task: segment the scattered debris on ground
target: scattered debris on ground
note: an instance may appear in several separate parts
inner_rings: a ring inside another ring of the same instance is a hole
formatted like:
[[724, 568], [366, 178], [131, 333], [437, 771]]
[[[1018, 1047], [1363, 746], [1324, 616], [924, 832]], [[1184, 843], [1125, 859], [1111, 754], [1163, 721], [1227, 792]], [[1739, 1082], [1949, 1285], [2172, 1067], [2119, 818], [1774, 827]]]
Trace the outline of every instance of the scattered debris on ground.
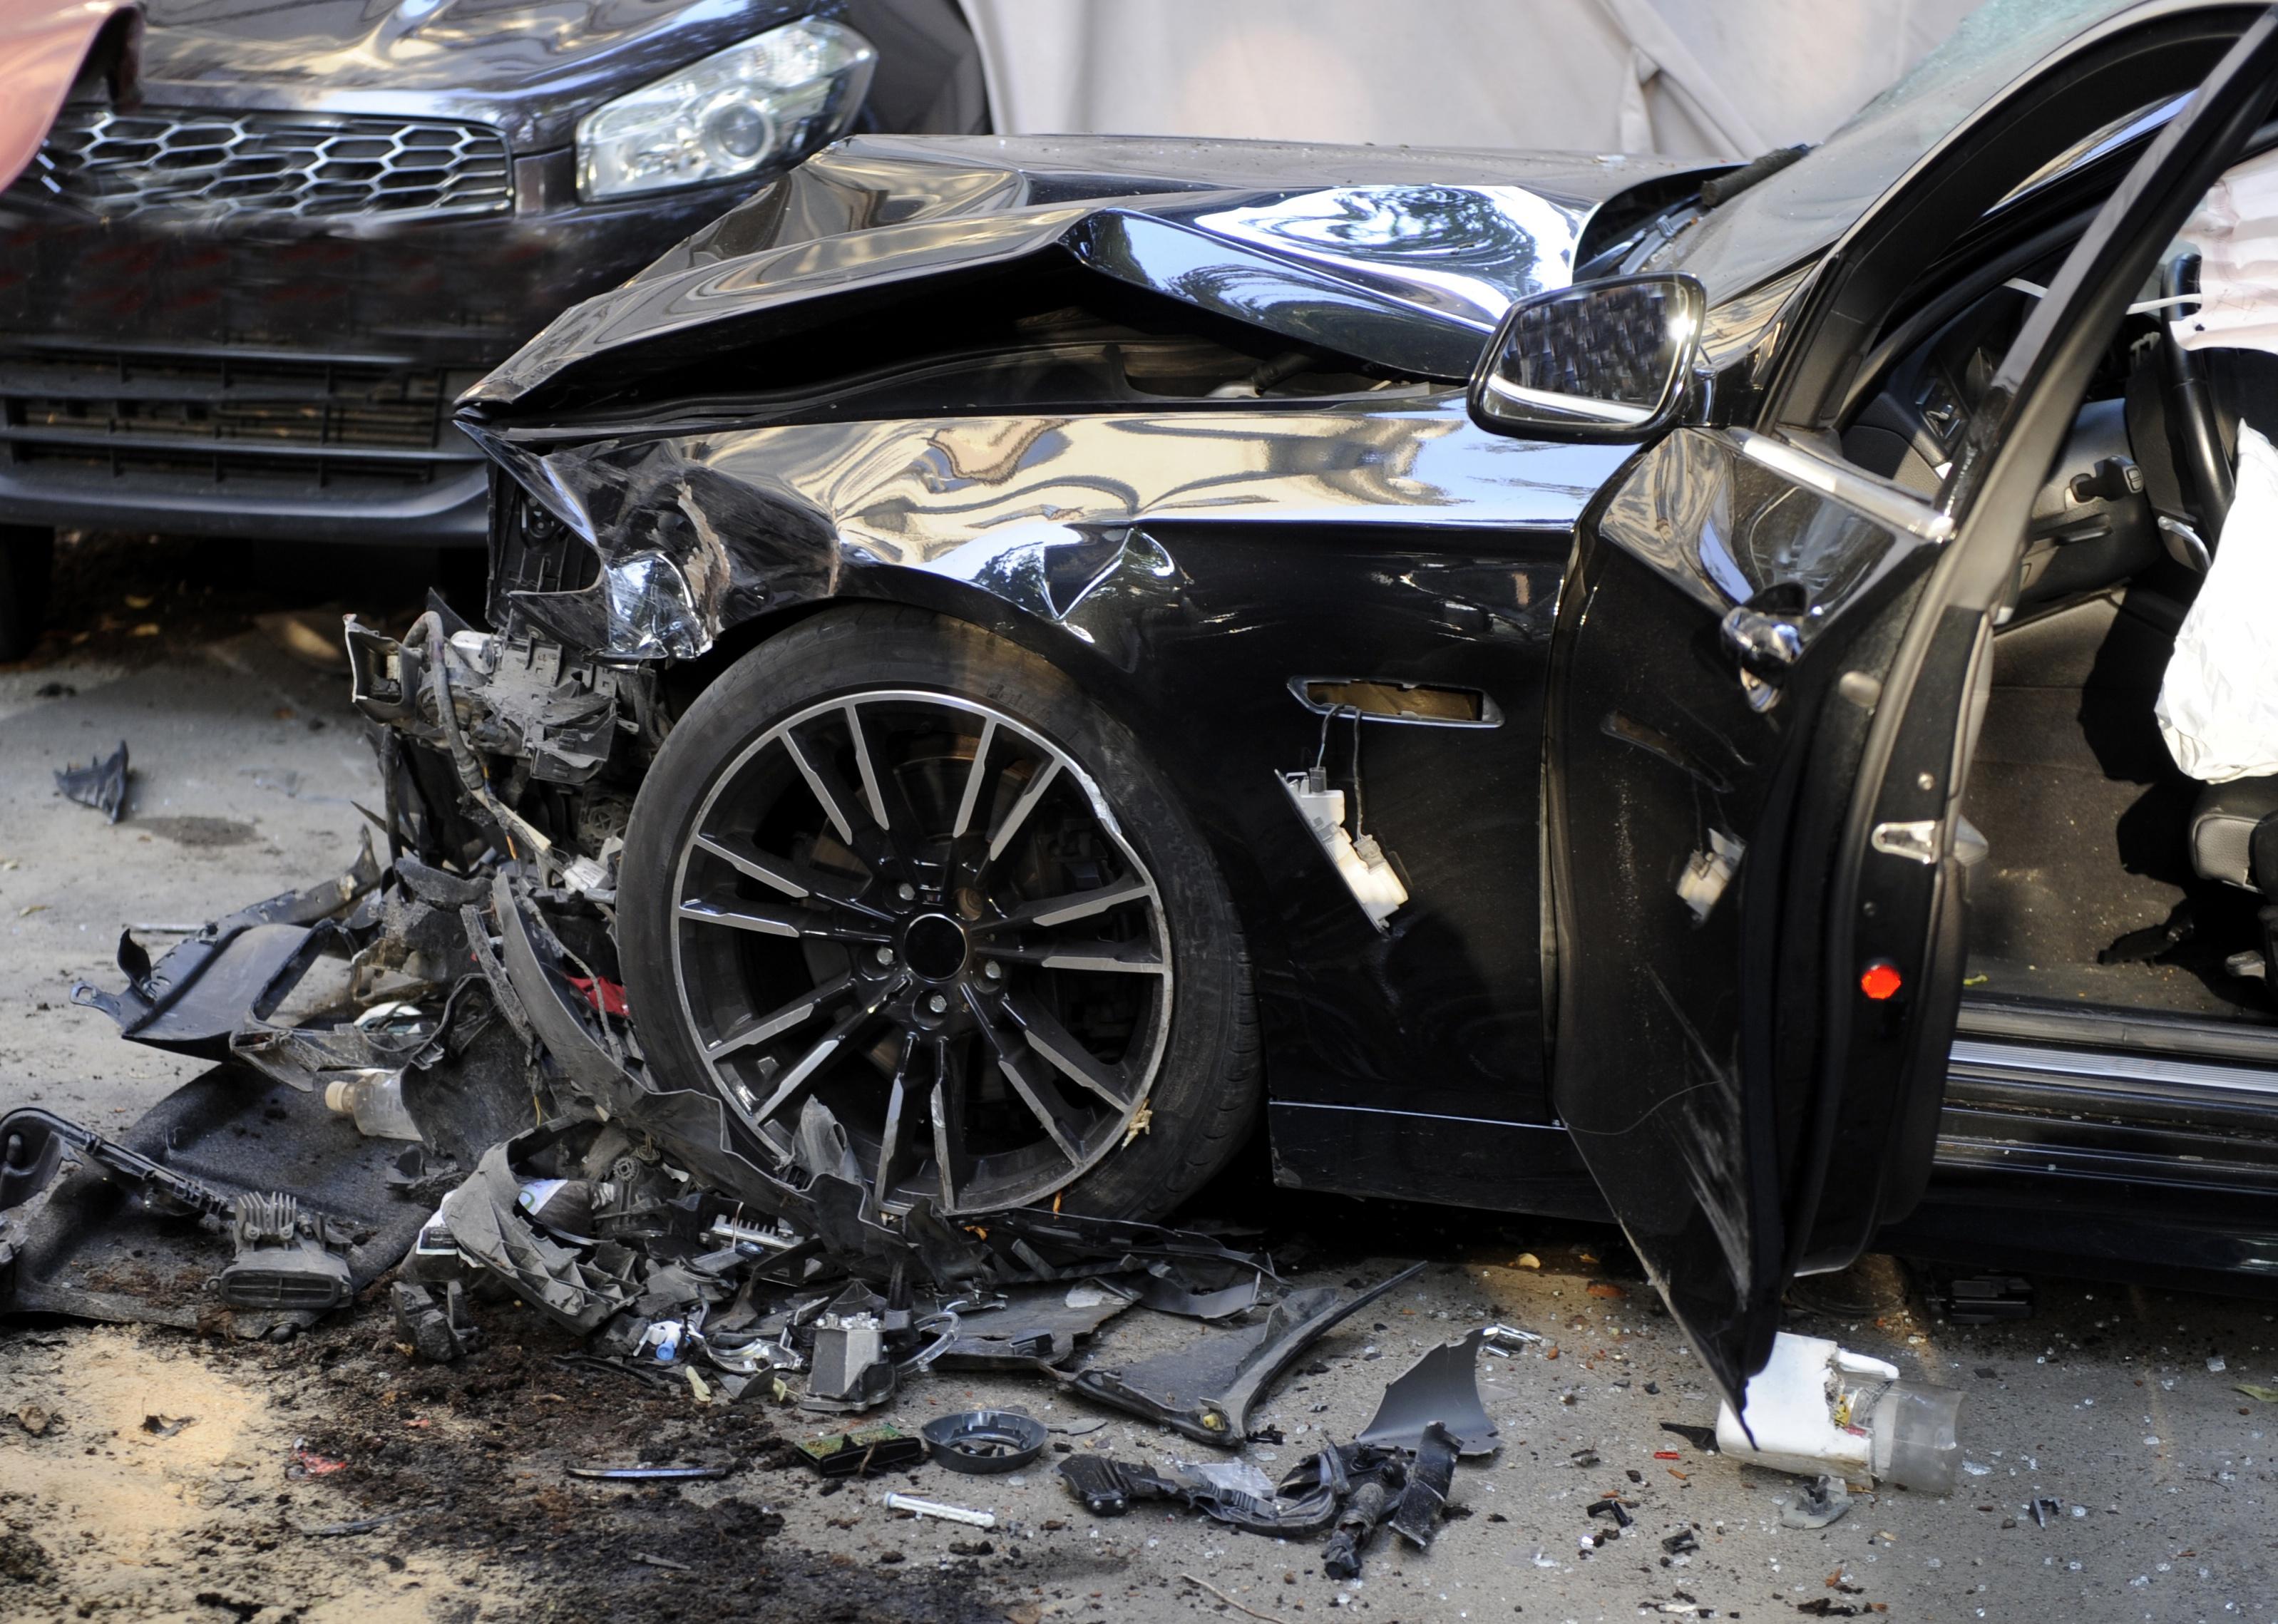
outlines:
[[[382, 1348], [348, 1361], [371, 1387], [372, 1427], [309, 1431], [279, 1453], [282, 1482], [354, 1485], [354, 1502], [290, 1523], [311, 1540], [485, 1527], [517, 1549], [539, 1537], [497, 1493], [542, 1504], [555, 1539], [588, 1537], [575, 1496], [673, 1497], [700, 1509], [669, 1540], [653, 1524], [608, 1524], [611, 1559], [692, 1582], [717, 1568], [717, 1550], [780, 1522], [739, 1480], [756, 1468], [808, 1468], [820, 1495], [869, 1496], [881, 1477], [925, 1489], [931, 1466], [978, 1490], [1045, 1461], [1074, 1511], [1106, 1521], [1145, 1502], [1273, 1539], [1313, 1541], [1324, 1574], [1353, 1583], [1387, 1545], [1414, 1558], [1464, 1514], [1458, 1469], [1504, 1447], [1479, 1387], [1482, 1359], [1569, 1362], [1547, 1331], [1489, 1322], [1435, 1342], [1385, 1384], [1365, 1426], [1275, 1425], [1263, 1406], [1324, 1337], [1418, 1278], [1424, 1264], [1319, 1285], [1238, 1230], [1182, 1230], [1039, 1208], [954, 1214], [883, 1181], [821, 1096], [778, 1079], [791, 1112], [741, 1110], [718, 1093], [679, 1087], [648, 1064], [627, 1011], [614, 933], [619, 842], [541, 830], [493, 793], [490, 766], [502, 753], [575, 776], [593, 729], [648, 726], [631, 690], [608, 715], [459, 703], [447, 611], [401, 644], [351, 635], [360, 698], [380, 721], [385, 860], [367, 845], [345, 873], [182, 932], [158, 957], [129, 928], [116, 952], [123, 987], [73, 990], [134, 1041], [210, 1066], [115, 1136], [32, 1107], [0, 1119], [0, 1292], [12, 1310], [178, 1327], [261, 1348], [341, 1350], [326, 1331], [359, 1306], [386, 1326]], [[1862, 1435], [1856, 1480], [1915, 1469], [1878, 1443], [1907, 1387], [1893, 1368], [1833, 1350], [1783, 1402], [1788, 1456], [1745, 1442], [1751, 1457], [1813, 1473]], [[916, 1427], [865, 1419], [967, 1370], [1032, 1379], [1040, 1395], [1161, 1427], [1173, 1452], [1151, 1460], [1112, 1452], [1103, 1418], [1050, 1424], [1018, 1407], [959, 1406]], [[399, 1473], [400, 1436], [431, 1431], [440, 1411], [455, 1436], [475, 1423], [554, 1440], [542, 1487], [481, 1466], [440, 1500], [432, 1474]], [[1636, 1495], [1590, 1486], [1582, 1548], [1652, 1532], [1667, 1563], [1688, 1561], [1698, 1538], [1638, 1527]], [[998, 1509], [895, 1488], [865, 1502], [902, 1516], [1000, 1530]], [[1090, 1344], [1112, 1322], [1164, 1329], [1148, 1350], [1111, 1361]], [[137, 1429], [152, 1444], [197, 1437], [198, 1414], [149, 1408]], [[1799, 1516], [1843, 1514], [1843, 1478], [1830, 1475], [1798, 1498]], [[1304, 1453], [1273, 1476], [1242, 1453], [1300, 1435]], [[126, 790], [125, 746], [92, 791], [115, 817]], [[1719, 1429], [1668, 1424], [1701, 1452], [1737, 1452]], [[1616, 1305], [1630, 1288], [1592, 1277], [1580, 1294]], [[52, 1418], [27, 1402], [17, 1426], [40, 1437]], [[1571, 1410], [1580, 1377], [1547, 1399]]]
[[58, 791], [68, 799], [103, 812], [110, 822], [116, 824], [122, 817], [126, 797], [129, 769], [127, 746], [123, 740], [111, 757], [88, 762], [88, 766], [60, 768], [53, 774]]

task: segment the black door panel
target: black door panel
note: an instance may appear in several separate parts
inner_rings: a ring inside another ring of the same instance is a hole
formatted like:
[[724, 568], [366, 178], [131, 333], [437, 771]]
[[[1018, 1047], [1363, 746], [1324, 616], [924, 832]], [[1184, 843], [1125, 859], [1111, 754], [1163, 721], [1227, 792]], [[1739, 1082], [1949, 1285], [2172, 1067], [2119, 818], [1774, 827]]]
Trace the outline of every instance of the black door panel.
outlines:
[[[1878, 689], [1931, 548], [1918, 538], [1778, 476], [1743, 454], [1732, 437], [1687, 430], [1645, 454], [1600, 515], [1563, 609], [1563, 656], [1553, 681], [1552, 874], [1562, 968], [1554, 1080], [1558, 1109], [1646, 1263], [1718, 1379], [1736, 1389], [1762, 1360], [1795, 1244], [1783, 1215], [1817, 1193], [1790, 1187], [1831, 1132], [1819, 1097], [1820, 901], [1827, 888], [1872, 709], [1844, 696]], [[1767, 683], [1747, 682], [1722, 624], [1739, 605], [1769, 598], [1785, 605], [1797, 651]]]
[[1734, 1404], [1770, 1350], [1787, 1278], [1851, 1262], [1882, 1221], [1902, 1215], [1924, 1184], [1961, 980], [1961, 894], [1957, 835], [1979, 683], [1993, 621], [2013, 588], [2031, 507], [2129, 298], [2198, 199], [2267, 115], [2278, 79], [2278, 11], [2239, 18], [2237, 42], [2115, 188], [2031, 312], [1977, 406], [1935, 506], [1839, 462], [1808, 379], [1839, 377], [1945, 241], [1921, 224], [1960, 231], [2007, 184], [2008, 140], [2062, 71], [1988, 114], [1881, 202], [1823, 262], [1766, 406], [1765, 430], [1684, 430], [1643, 453], [1585, 526], [1553, 652], [1547, 802], [1559, 961], [1553, 1095], [1592, 1171], [1712, 1375]]

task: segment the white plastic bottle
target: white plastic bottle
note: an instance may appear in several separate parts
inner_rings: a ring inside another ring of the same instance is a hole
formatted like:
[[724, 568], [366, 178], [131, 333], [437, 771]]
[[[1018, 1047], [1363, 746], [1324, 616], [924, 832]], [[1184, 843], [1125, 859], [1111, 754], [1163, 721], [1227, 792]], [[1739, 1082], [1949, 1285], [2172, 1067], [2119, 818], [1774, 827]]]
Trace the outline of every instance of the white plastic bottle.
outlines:
[[370, 1137], [418, 1141], [423, 1138], [402, 1102], [401, 1073], [369, 1072], [355, 1079], [327, 1083], [324, 1099], [328, 1110], [353, 1117], [360, 1132]]

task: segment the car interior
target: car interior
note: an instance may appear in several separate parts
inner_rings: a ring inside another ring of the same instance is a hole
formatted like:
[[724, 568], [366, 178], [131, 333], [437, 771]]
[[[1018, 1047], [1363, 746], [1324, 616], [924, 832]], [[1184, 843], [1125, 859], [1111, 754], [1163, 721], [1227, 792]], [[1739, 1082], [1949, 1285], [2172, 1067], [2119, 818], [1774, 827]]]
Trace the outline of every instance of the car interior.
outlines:
[[[2278, 777], [2251, 777], [2213, 785], [2186, 775], [2172, 759], [2153, 712], [2178, 632], [2221, 544], [2242, 422], [2278, 433], [2278, 355], [2243, 349], [2185, 350], [2171, 338], [2163, 313], [2131, 310], [2083, 395], [2067, 444], [2034, 506], [2012, 606], [2000, 628], [1963, 811], [1987, 846], [1971, 871], [1966, 1003], [2162, 1015], [2188, 1024], [2278, 1028], [2278, 821], [2257, 842], [2256, 828], [2278, 810]], [[2004, 354], [2069, 247], [2068, 233], [2043, 233], [1991, 256], [1892, 326], [1861, 370], [1841, 438], [1847, 461], [1925, 496], [1935, 494]], [[2177, 243], [2142, 299], [2177, 298], [2197, 290], [2197, 260]]]

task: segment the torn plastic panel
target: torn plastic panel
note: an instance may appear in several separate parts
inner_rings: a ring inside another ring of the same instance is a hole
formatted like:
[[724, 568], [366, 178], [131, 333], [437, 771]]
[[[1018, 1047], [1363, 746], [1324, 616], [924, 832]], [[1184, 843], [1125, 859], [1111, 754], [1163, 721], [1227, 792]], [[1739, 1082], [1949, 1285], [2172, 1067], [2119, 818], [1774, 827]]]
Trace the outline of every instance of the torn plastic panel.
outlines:
[[1088, 1367], [1069, 1380], [1072, 1391], [1158, 1422], [1199, 1441], [1230, 1449], [1239, 1447], [1248, 1434], [1250, 1411], [1273, 1381], [1313, 1342], [1352, 1313], [1422, 1273], [1420, 1262], [1361, 1292], [1348, 1297], [1330, 1286], [1295, 1292], [1276, 1304], [1262, 1323], [1252, 1329], [1222, 1332], [1174, 1353], [1158, 1355], [1114, 1369]]
[[219, 919], [177, 944], [155, 964], [130, 934], [122, 934], [118, 957], [129, 983], [119, 994], [105, 994], [82, 980], [73, 985], [73, 1003], [100, 1010], [118, 1024], [123, 1035], [150, 1046], [213, 1059], [226, 1057], [226, 1041], [247, 1018], [264, 1018], [380, 879], [367, 836], [354, 865], [337, 880], [302, 891], [285, 893]]
[[572, 1330], [590, 1333], [635, 1298], [632, 1254], [623, 1247], [609, 1243], [584, 1253], [547, 1236], [519, 1208], [521, 1182], [510, 1166], [510, 1145], [500, 1144], [489, 1150], [469, 1179], [446, 1197], [437, 1214], [460, 1253], [508, 1283], [522, 1299]]
[[946, 1307], [958, 1316], [955, 1335], [936, 1361], [944, 1369], [1022, 1369], [1059, 1365], [1074, 1355], [1079, 1344], [1130, 1306], [1133, 1300], [1102, 1286], [1082, 1284], [1066, 1287], [1056, 1283], [954, 1299]]
[[[312, 1324], [320, 1312], [303, 1293], [310, 1277], [335, 1273], [311, 1255], [286, 1279], [256, 1272], [280, 1261], [266, 1242], [286, 1239], [276, 1227], [241, 1248], [233, 1227], [241, 1202], [268, 1196], [288, 1177], [297, 1188], [294, 1249], [307, 1239], [345, 1266], [350, 1292], [372, 1285], [412, 1247], [426, 1209], [390, 1187], [395, 1147], [362, 1137], [350, 1124], [313, 1107], [284, 1084], [217, 1067], [181, 1086], [105, 1146], [125, 1154], [108, 1165], [84, 1147], [98, 1135], [25, 1131], [23, 1121], [0, 1125], [0, 1308], [14, 1314], [59, 1314], [111, 1323], [145, 1323], [243, 1338], [265, 1337]], [[239, 1264], [242, 1290], [234, 1299], [203, 1285]], [[174, 1192], [147, 1201], [148, 1169]]]
[[1460, 1339], [1427, 1349], [1408, 1370], [1386, 1386], [1375, 1415], [1357, 1437], [1357, 1442], [1418, 1449], [1429, 1426], [1444, 1425], [1464, 1456], [1491, 1454], [1497, 1447], [1498, 1428], [1485, 1411], [1477, 1386], [1477, 1353], [1489, 1333], [1480, 1327]]
[[1281, 1537], [1304, 1537], [1345, 1521], [1341, 1513], [1356, 1506], [1372, 1527], [1388, 1495], [1396, 1493], [1407, 1476], [1403, 1451], [1357, 1445], [1334, 1445], [1295, 1464], [1277, 1484], [1248, 1462], [1175, 1463], [1166, 1471], [1096, 1455], [1075, 1454], [1059, 1462], [1059, 1472], [1069, 1491], [1096, 1516], [1119, 1516], [1138, 1500], [1175, 1500], [1246, 1531]]
[[123, 740], [111, 757], [90, 761], [88, 765], [55, 770], [54, 776], [58, 791], [68, 799], [102, 811], [111, 823], [117, 824], [122, 816], [127, 791], [128, 750]]

